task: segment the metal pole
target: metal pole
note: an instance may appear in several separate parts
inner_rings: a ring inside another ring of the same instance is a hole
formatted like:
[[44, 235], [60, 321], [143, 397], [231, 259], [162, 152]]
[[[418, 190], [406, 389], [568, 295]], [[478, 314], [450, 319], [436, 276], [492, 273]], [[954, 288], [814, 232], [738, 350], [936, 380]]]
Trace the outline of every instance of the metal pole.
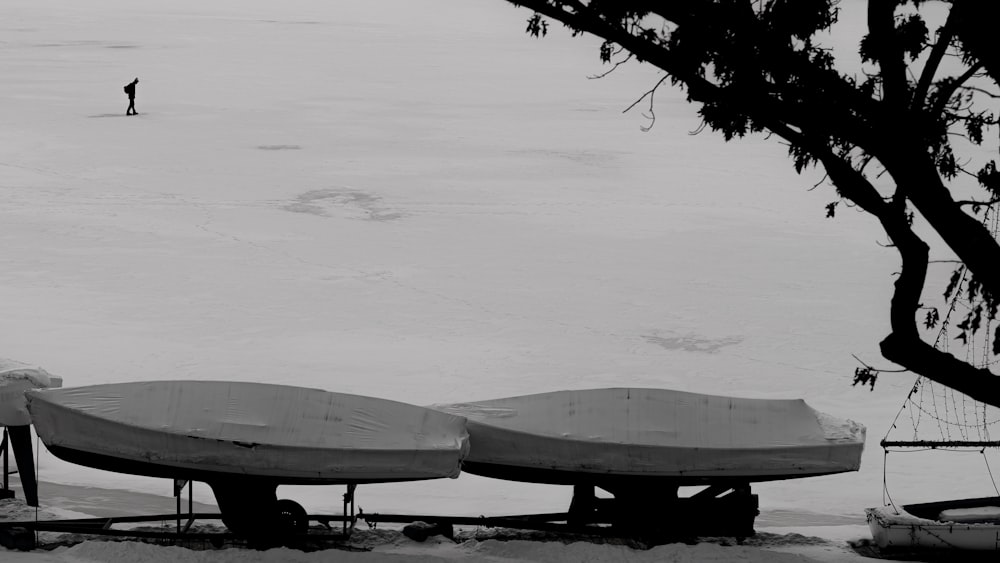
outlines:
[[8, 440], [9, 440], [7, 428], [4, 427], [2, 443], [3, 465], [3, 490], [9, 490], [9, 475], [8, 477], [9, 469], [8, 462], [9, 456], [8, 451]]
[[173, 490], [175, 498], [176, 508], [176, 523], [177, 527], [176, 532], [179, 537], [181, 534], [181, 497], [184, 487], [189, 481], [178, 479], [173, 479]]
[[882, 440], [880, 444], [883, 448], [890, 447], [903, 447], [926, 448], [971, 448], [1000, 447], [1000, 441], [957, 441], [941, 440], [937, 441], [929, 440], [897, 441]]

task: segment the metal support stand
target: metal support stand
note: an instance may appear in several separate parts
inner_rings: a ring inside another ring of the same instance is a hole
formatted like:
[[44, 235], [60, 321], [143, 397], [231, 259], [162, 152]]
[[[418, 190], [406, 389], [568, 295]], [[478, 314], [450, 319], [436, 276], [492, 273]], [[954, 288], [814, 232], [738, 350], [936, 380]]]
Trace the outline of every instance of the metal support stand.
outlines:
[[355, 494], [357, 484], [346, 484], [347, 489], [343, 496], [343, 507], [341, 516], [327, 515], [311, 515], [310, 519], [316, 521], [325, 526], [327, 530], [332, 530], [331, 522], [341, 522], [341, 538], [348, 539], [353, 532], [357, 520], [360, 515], [356, 515]]
[[343, 496], [343, 511], [344, 519], [342, 533], [348, 537], [353, 530], [356, 521], [355, 512], [355, 496], [356, 484], [347, 484], [347, 490]]
[[[176, 532], [179, 537], [188, 531], [195, 520], [195, 516], [193, 510], [193, 482], [186, 479], [174, 479], [174, 494], [176, 501]], [[188, 519], [182, 530], [181, 523], [182, 518], [181, 507], [181, 496], [186, 487], [188, 490]]]
[[7, 499], [16, 497], [14, 491], [9, 488], [9, 435], [6, 427], [4, 426], [2, 442], [0, 442], [0, 454], [3, 458], [3, 463], [2, 467], [3, 475], [2, 480], [3, 482], [2, 489], [0, 489], [0, 499]]

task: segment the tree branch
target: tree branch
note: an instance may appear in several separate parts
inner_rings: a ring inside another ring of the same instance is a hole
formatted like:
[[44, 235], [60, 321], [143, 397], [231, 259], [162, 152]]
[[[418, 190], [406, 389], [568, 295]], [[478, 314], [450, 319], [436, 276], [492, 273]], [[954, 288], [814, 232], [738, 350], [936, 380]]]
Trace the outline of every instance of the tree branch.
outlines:
[[976, 92], [984, 95], [996, 100], [996, 99], [1000, 99], [1000, 94], [988, 91], [982, 88], [971, 86], [960, 86], [958, 89], [966, 90]]
[[894, 107], [906, 107], [907, 82], [906, 69], [902, 51], [894, 40], [896, 32], [895, 25], [895, 10], [898, 0], [868, 0], [868, 20], [869, 38], [875, 46], [874, 56], [881, 70], [883, 89], [883, 100], [888, 105]]
[[946, 21], [938, 31], [938, 38], [930, 53], [923, 69], [913, 96], [912, 103], [915, 109], [923, 105], [934, 77], [947, 50], [954, 36], [954, 23], [956, 16], [951, 11]]
[[964, 73], [957, 78], [943, 83], [939, 88], [936, 94], [936, 102], [931, 111], [936, 114], [944, 112], [947, 105], [954, 93], [983, 68], [982, 63], [975, 63]]
[[989, 200], [985, 201], [971, 200], [959, 200], [955, 203], [960, 206], [983, 207], [989, 207], [1000, 203], [1000, 198], [996, 198]]
[[996, 23], [1000, 18], [1000, 3], [993, 1], [984, 2], [980, 0], [952, 0], [952, 13], [955, 17], [955, 34], [960, 42], [963, 53], [976, 61], [978, 65], [985, 69], [994, 82], [1000, 82], [1000, 52], [997, 48], [995, 39]]
[[[929, 263], [929, 245], [912, 231], [910, 204], [918, 211], [982, 285], [982, 294], [1000, 295], [1000, 242], [953, 198], [938, 169], [939, 157], [952, 158], [947, 142], [948, 114], [954, 93], [983, 68], [995, 81], [1000, 75], [1000, 59], [987, 31], [997, 20], [976, 21], [978, 1], [952, 0], [953, 10], [934, 45], [911, 98], [902, 37], [896, 28], [895, 11], [901, 0], [869, 0], [869, 54], [879, 66], [883, 96], [875, 98], [870, 80], [860, 83], [837, 72], [827, 56], [797, 34], [801, 28], [772, 36], [775, 20], [765, 20], [765, 11], [755, 15], [749, 2], [711, 2], [678, 0], [669, 2], [622, 2], [622, 9], [611, 2], [583, 2], [579, 0], [510, 0], [567, 25], [576, 33], [587, 32], [625, 48], [638, 59], [664, 70], [672, 81], [685, 87], [689, 101], [701, 102], [704, 122], [732, 137], [765, 128], [789, 141], [798, 168], [819, 160], [842, 197], [877, 217], [903, 263], [890, 304], [891, 333], [880, 343], [885, 358], [988, 404], [1000, 406], [1000, 377], [940, 351], [921, 339], [917, 319]], [[896, 191], [888, 201], [853, 163], [852, 150], [879, 161], [895, 182]], [[949, 47], [956, 38], [974, 63], [959, 77], [934, 81]], [[638, 17], [650, 10], [678, 27], [670, 33], [644, 29]], [[652, 97], [655, 87], [636, 102]], [[1000, 7], [985, 10], [1000, 13]]]
[[905, 147], [916, 141], [903, 139], [897, 142], [896, 148], [888, 147], [878, 157], [910, 201], [955, 254], [965, 263], [978, 280], [995, 295], [1000, 294], [1000, 244], [979, 220], [963, 211], [942, 181], [934, 165], [926, 151], [917, 146]]
[[[885, 201], [874, 187], [863, 175], [821, 144], [787, 130], [775, 131], [792, 142], [802, 143], [817, 155], [841, 194], [875, 216], [880, 222], [902, 259], [901, 270], [894, 284], [895, 290], [890, 302], [890, 324], [892, 331], [879, 345], [885, 358], [913, 372], [950, 387], [986, 404], [1000, 406], [1000, 379], [987, 369], [977, 368], [935, 348], [920, 338], [916, 317], [921, 301], [929, 263], [929, 246], [914, 233], [903, 208]], [[781, 124], [774, 124], [780, 130]]]

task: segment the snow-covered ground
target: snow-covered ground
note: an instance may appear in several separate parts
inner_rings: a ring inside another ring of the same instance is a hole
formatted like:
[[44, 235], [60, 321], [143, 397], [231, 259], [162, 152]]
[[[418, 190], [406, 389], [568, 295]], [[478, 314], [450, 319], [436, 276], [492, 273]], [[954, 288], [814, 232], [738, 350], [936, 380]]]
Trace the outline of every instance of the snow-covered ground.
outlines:
[[[911, 376], [884, 375], [873, 392], [850, 386], [856, 355], [876, 365], [897, 258], [871, 219], [847, 209], [826, 220], [824, 206], [836, 197], [815, 172], [796, 177], [781, 145], [761, 136], [730, 144], [705, 131], [679, 91], [657, 93], [655, 128], [646, 134], [640, 112], [621, 112], [659, 78], [654, 69], [631, 65], [599, 81], [598, 42], [556, 30], [540, 42], [523, 35], [526, 13], [498, 0], [179, 1], [153, 4], [118, 0], [5, 0], [0, 10], [0, 344], [3, 356], [39, 364], [72, 385], [152, 379], [232, 379], [302, 385], [424, 404], [477, 400], [560, 389], [616, 386], [661, 387], [749, 397], [804, 398], [816, 409], [868, 425], [869, 444], [859, 473], [754, 486], [761, 499], [760, 529], [788, 528], [835, 542], [865, 535], [863, 508], [882, 503], [882, 437], [912, 383]], [[357, 498], [366, 511], [479, 515], [564, 510], [570, 490], [463, 476], [456, 480], [362, 487]], [[981, 455], [891, 455], [887, 476], [898, 503], [986, 495], [993, 490]], [[56, 510], [76, 500], [46, 494], [45, 482], [170, 495], [171, 483], [69, 466], [42, 451], [39, 459], [43, 508]], [[550, 545], [484, 544], [435, 547], [427, 559], [557, 560]], [[673, 550], [697, 550], [697, 560], [735, 559], [760, 548], [668, 546], [627, 555], [634, 560], [688, 560]], [[32, 561], [115, 561], [115, 546], [87, 544], [55, 554], [23, 556]], [[338, 508], [341, 490], [298, 487], [280, 491], [318, 512]], [[139, 546], [117, 560], [199, 560], [208, 556]], [[137, 117], [126, 117], [122, 86], [138, 75]], [[833, 43], [856, 37], [860, 23], [850, 16]], [[588, 558], [624, 559], [623, 555], [588, 546]], [[283, 560], [322, 561], [324, 555], [284, 555]], [[213, 502], [207, 488], [196, 488], [197, 499]]]
[[732, 542], [706, 543], [696, 545], [670, 544], [641, 550], [613, 543], [604, 544], [516, 539], [491, 539], [487, 533], [453, 542], [436, 536], [420, 544], [409, 540], [396, 531], [373, 530], [356, 533], [351, 544], [340, 548], [306, 553], [285, 548], [278, 548], [260, 551], [242, 549], [194, 550], [178, 547], [162, 547], [133, 542], [87, 542], [46, 552], [0, 552], [6, 563], [108, 563], [131, 562], [156, 563], [328, 563], [414, 562], [419, 563], [439, 563], [465, 561], [500, 563], [544, 562], [548, 563], [613, 562], [655, 563], [673, 562], [816, 563], [860, 562], [866, 559], [818, 537], [808, 537], [793, 533], [784, 535], [762, 534], [749, 545], [737, 545]]

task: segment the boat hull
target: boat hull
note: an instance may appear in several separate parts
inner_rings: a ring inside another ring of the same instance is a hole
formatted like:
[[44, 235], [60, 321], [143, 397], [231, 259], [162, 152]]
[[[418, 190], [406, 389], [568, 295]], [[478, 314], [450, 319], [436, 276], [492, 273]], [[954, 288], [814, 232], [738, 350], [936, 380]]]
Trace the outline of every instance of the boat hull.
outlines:
[[[1000, 551], [1000, 497], [985, 497], [932, 503], [905, 505], [898, 512], [891, 507], [866, 508], [867, 519], [875, 543], [883, 550], [945, 549], [975, 551]], [[994, 516], [982, 518], [977, 522], [947, 520], [940, 515], [947, 515], [949, 510], [956, 513], [973, 508], [991, 508]]]
[[507, 480], [559, 484], [611, 483], [620, 486], [644, 487], [643, 483], [669, 481], [676, 485], [731, 482], [740, 483], [804, 477], [858, 470], [864, 442], [864, 427], [817, 413], [801, 400], [756, 400], [696, 394], [669, 390], [616, 388], [548, 393], [470, 403], [434, 406], [442, 411], [467, 417], [471, 446], [463, 471]]
[[54, 455], [70, 462], [106, 470], [150, 476], [215, 481], [236, 475], [290, 484], [324, 484], [405, 481], [457, 476], [469, 442], [462, 418], [403, 403], [367, 397], [287, 386], [239, 382], [183, 381], [158, 381], [114, 384], [27, 392], [28, 408], [39, 436]]

